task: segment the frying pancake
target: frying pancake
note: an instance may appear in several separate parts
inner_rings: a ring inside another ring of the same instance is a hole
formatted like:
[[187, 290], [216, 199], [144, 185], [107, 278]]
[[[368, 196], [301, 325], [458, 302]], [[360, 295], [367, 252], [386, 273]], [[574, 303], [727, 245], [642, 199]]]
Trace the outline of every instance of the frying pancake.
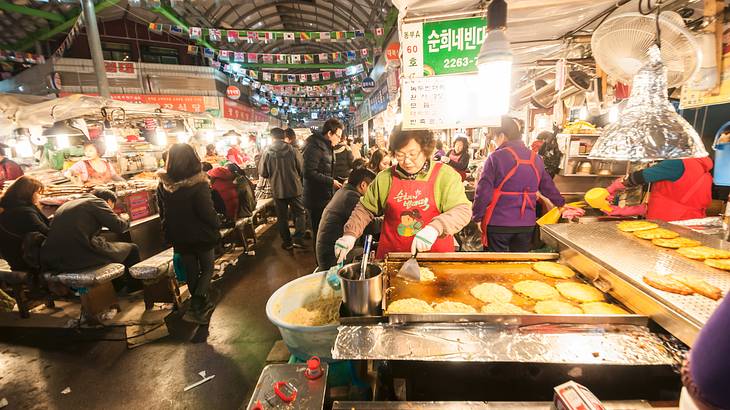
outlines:
[[693, 259], [701, 260], [708, 259], [726, 259], [730, 258], [730, 252], [719, 249], [712, 248], [704, 246], [695, 246], [697, 247], [681, 248], [676, 251], [686, 257]]
[[690, 295], [694, 293], [692, 289], [683, 283], [675, 279], [669, 275], [662, 275], [649, 273], [644, 275], [643, 280], [646, 283], [650, 286], [657, 289], [673, 293], [684, 295]]
[[583, 312], [581, 309], [568, 303], [560, 301], [550, 300], [540, 301], [536, 303], [535, 308], [536, 313], [541, 314], [582, 314]]
[[481, 308], [481, 312], [487, 314], [530, 314], [530, 312], [523, 309], [511, 303], [494, 302], [486, 305]]
[[704, 262], [705, 264], [714, 268], [725, 270], [729, 270], [730, 272], [730, 259], [706, 259]]
[[547, 262], [543, 261], [541, 262], [537, 262], [532, 265], [533, 270], [545, 276], [553, 278], [562, 279], [569, 279], [575, 276], [575, 272], [567, 266], [558, 263], [552, 262]]
[[434, 309], [426, 302], [422, 300], [414, 298], [409, 298], [405, 299], [402, 299], [391, 302], [388, 307], [388, 313], [433, 313]]
[[535, 300], [544, 300], [555, 299], [559, 297], [559, 294], [557, 290], [548, 284], [542, 282], [531, 280], [519, 281], [512, 286], [514, 290], [527, 298]]
[[436, 277], [434, 273], [429, 268], [425, 267], [419, 267], [420, 279], [421, 282], [428, 282], [435, 281]]
[[485, 303], [499, 302], [503, 303], [507, 303], [511, 301], [513, 295], [511, 291], [503, 286], [492, 283], [482, 283], [472, 288], [470, 292], [474, 297]]
[[476, 309], [473, 307], [460, 302], [447, 301], [438, 304], [434, 306], [434, 311], [438, 313], [476, 313]]
[[658, 228], [658, 225], [656, 223], [645, 221], [621, 221], [617, 226], [618, 229], [624, 232], [633, 232], [652, 229]]
[[592, 302], [588, 303], [584, 303], [580, 305], [581, 308], [585, 314], [606, 315], [614, 315], [612, 314], [624, 315], [629, 314], [628, 312], [618, 306], [611, 304], [603, 302]]
[[695, 292], [701, 295], [714, 300], [719, 300], [722, 296], [722, 291], [718, 288], [697, 277], [688, 275], [672, 275], [672, 278], [682, 283], [690, 288]]
[[562, 296], [572, 301], [580, 303], [596, 302], [603, 301], [604, 297], [603, 293], [594, 287], [586, 284], [571, 282], [564, 282], [556, 284], [556, 287]]
[[662, 247], [675, 249], [682, 248], [687, 248], [699, 246], [701, 245], [701, 242], [692, 239], [681, 237], [675, 237], [677, 238], [668, 239], [658, 238], [652, 240], [652, 243], [658, 246]]
[[639, 238], [648, 240], [657, 239], [671, 239], [679, 237], [679, 234], [673, 231], [667, 229], [661, 228], [655, 228], [657, 229], [643, 230], [632, 233]]

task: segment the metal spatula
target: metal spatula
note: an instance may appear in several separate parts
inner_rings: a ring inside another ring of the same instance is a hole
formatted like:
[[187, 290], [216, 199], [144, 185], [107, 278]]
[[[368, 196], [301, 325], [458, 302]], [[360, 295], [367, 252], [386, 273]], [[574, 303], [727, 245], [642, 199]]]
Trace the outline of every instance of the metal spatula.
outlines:
[[398, 272], [397, 276], [403, 277], [405, 279], [412, 281], [420, 282], [420, 269], [419, 265], [417, 261], [417, 257], [418, 251], [416, 251], [414, 255], [403, 264]]

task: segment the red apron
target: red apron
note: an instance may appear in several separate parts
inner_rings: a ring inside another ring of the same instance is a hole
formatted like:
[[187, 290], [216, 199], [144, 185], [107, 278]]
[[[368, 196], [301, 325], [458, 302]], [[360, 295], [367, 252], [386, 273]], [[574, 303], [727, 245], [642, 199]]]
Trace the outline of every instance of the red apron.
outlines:
[[[434, 192], [434, 184], [443, 163], [434, 163], [430, 178], [426, 181], [408, 180], [399, 178], [396, 173], [396, 167], [392, 168], [392, 182], [385, 207], [383, 227], [376, 255], [376, 259], [383, 259], [389, 252], [410, 252], [413, 239], [415, 235], [436, 217], [441, 214], [436, 203]], [[454, 252], [454, 236], [446, 235], [437, 239], [431, 248], [431, 252]]]
[[504, 148], [512, 155], [516, 162], [514, 166], [510, 169], [501, 182], [494, 190], [492, 199], [486, 211], [481, 223], [482, 233], [482, 242], [484, 247], [488, 246], [487, 233], [487, 227], [501, 196], [506, 195], [518, 195], [522, 196], [521, 216], [524, 216], [524, 213], [528, 206], [534, 210], [537, 197], [537, 191], [529, 191], [527, 187], [522, 191], [513, 192], [511, 191], [503, 191], [504, 184], [512, 178], [521, 165], [529, 165], [533, 170], [537, 179], [536, 187], [540, 185], [541, 175], [535, 164], [536, 153], [532, 151], [529, 159], [526, 160], [520, 159], [516, 152], [509, 146]]
[[647, 219], [652, 219], [666, 221], [673, 221], [700, 218], [706, 217], [706, 210], [712, 200], [712, 177], [707, 168], [702, 161], [712, 161], [708, 158], [691, 158], [682, 160], [685, 170], [681, 178], [676, 181], [662, 181], [653, 183], [650, 191], [648, 204]]
[[110, 168], [110, 164], [105, 160], [106, 169], [102, 174], [95, 169], [93, 167], [88, 160], [84, 160], [84, 164], [86, 168], [88, 179], [85, 183], [91, 185], [95, 185], [107, 183], [113, 180], [112, 173]]

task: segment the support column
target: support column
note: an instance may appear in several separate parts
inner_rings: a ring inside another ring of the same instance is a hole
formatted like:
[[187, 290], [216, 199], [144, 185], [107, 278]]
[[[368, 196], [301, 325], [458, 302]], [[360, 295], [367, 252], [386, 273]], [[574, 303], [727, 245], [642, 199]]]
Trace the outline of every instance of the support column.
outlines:
[[101, 45], [97, 23], [93, 0], [81, 0], [90, 52], [96, 75], [99, 95], [106, 98], [111, 98], [108, 81], [106, 74]]

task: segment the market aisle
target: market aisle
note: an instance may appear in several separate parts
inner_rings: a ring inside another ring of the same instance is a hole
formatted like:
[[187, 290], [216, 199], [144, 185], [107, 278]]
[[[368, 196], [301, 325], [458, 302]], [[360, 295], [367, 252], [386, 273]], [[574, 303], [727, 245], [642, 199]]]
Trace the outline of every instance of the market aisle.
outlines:
[[[274, 341], [281, 337], [265, 316], [265, 304], [270, 294], [286, 282], [311, 272], [315, 265], [313, 252], [297, 250], [294, 256], [281, 249], [276, 229], [271, 229], [259, 242], [256, 256], [242, 259], [237, 268], [229, 271], [215, 286], [222, 291], [221, 301], [212, 319], [208, 343], [193, 344], [167, 338], [129, 351], [124, 342], [70, 341], [68, 332], [40, 333], [19, 332], [13, 329], [0, 329], [0, 399], [5, 398], [10, 402], [9, 409], [238, 409], [247, 397], [256, 381]], [[197, 372], [204, 370], [216, 378], [189, 392], [182, 392], [185, 386], [199, 379]], [[72, 392], [64, 396], [60, 392], [68, 386]], [[120, 337], [119, 331], [105, 337]]]

